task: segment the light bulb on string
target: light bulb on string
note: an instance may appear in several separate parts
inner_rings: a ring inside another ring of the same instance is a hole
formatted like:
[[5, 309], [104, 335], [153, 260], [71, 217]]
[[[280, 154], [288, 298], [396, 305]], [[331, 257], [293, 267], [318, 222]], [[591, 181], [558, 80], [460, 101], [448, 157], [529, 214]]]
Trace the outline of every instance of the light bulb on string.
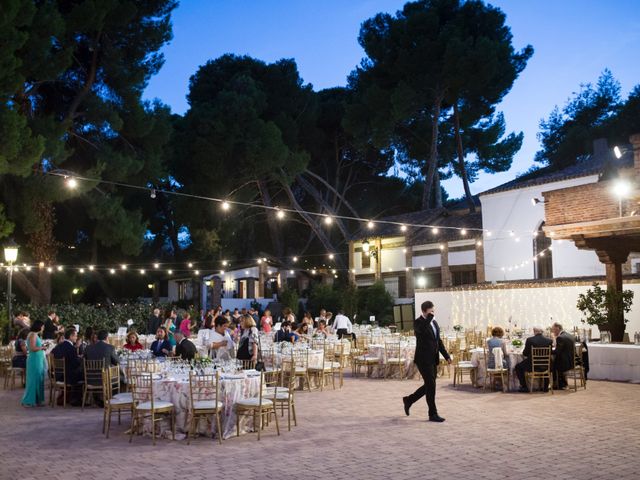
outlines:
[[228, 211], [230, 209], [230, 205], [227, 201], [223, 201], [221, 204], [221, 207], [223, 211]]
[[463, 236], [467, 234], [467, 231], [464, 227], [460, 232]]
[[83, 274], [85, 273], [85, 269], [84, 268], [80, 268], [79, 271], [79, 273]]
[[112, 268], [111, 267], [110, 272], [112, 275], [116, 273], [116, 270]]
[[193, 268], [193, 263], [191, 262], [188, 263], [188, 268]]
[[194, 273], [197, 277], [198, 276], [200, 275], [200, 271], [199, 270], [195, 270]]
[[330, 216], [328, 215], [324, 217], [324, 223], [327, 225], [331, 225], [333, 222], [333, 218]]
[[173, 270], [170, 269], [167, 271], [168, 275], [172, 275], [173, 274]]
[[160, 266], [159, 263], [154, 263], [153, 265], [154, 269], [159, 269]]
[[78, 183], [76, 179], [72, 177], [66, 177], [66, 186], [70, 189], [75, 189], [78, 185]]
[[140, 269], [139, 272], [142, 276], [143, 275], [147, 272], [143, 269]]
[[368, 221], [367, 224], [367, 226], [369, 229], [370, 230], [374, 229], [375, 225], [373, 221]]
[[407, 228], [406, 225], [402, 225], [401, 224], [400, 229], [402, 232], [406, 232]]
[[439, 229], [436, 227], [432, 227], [431, 231], [432, 235], [433, 233], [434, 235], [439, 233]]
[[277, 209], [277, 213], [276, 214], [277, 218], [281, 220], [285, 218], [285, 212], [279, 209]]
[[52, 267], [47, 267], [47, 271], [48, 273], [52, 273], [53, 270]]
[[89, 265], [88, 268], [89, 271], [94, 271], [94, 267], [95, 268], [93, 265]]
[[62, 266], [58, 266], [57, 268], [57, 272], [58, 270], [59, 272], [63, 271], [63, 267]]
[[332, 253], [328, 255], [328, 258], [333, 260], [334, 258], [334, 254]]
[[127, 266], [126, 264], [122, 264], [121, 267], [122, 270], [127, 270]]
[[294, 263], [298, 261], [298, 257], [296, 256], [294, 256], [292, 260], [293, 260]]

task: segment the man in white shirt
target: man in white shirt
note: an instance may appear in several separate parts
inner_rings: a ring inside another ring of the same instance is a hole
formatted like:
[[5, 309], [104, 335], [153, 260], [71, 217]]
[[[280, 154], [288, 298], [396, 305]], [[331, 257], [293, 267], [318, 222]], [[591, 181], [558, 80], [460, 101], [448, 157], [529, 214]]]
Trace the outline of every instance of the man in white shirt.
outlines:
[[334, 320], [333, 327], [339, 339], [343, 339], [341, 338], [346, 334], [352, 334], [352, 324], [348, 317], [345, 315], [343, 310], [339, 310], [337, 315]]
[[234, 347], [234, 343], [227, 330], [228, 321], [225, 317], [221, 315], [215, 318], [214, 330], [210, 332], [209, 336], [211, 353], [212, 358], [225, 359], [230, 358], [230, 353]]

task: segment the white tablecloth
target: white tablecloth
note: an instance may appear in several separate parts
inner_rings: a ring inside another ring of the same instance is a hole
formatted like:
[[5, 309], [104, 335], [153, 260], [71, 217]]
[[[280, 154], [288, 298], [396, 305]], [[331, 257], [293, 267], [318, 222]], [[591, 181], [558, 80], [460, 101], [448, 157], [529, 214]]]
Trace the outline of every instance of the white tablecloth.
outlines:
[[[519, 382], [514, 370], [516, 364], [523, 360], [522, 349], [516, 349], [509, 346], [507, 350], [508, 353], [507, 362], [509, 370], [509, 391], [516, 391], [519, 387]], [[478, 368], [475, 380], [477, 387], [482, 387], [484, 384], [484, 380], [486, 373], [486, 364], [484, 356], [484, 350], [480, 348], [476, 348], [471, 351], [472, 353], [471, 361], [473, 366]]]
[[588, 343], [589, 359], [589, 368], [588, 379], [600, 380], [627, 381], [634, 383], [640, 383], [640, 346], [634, 345], [610, 344], [604, 344]]

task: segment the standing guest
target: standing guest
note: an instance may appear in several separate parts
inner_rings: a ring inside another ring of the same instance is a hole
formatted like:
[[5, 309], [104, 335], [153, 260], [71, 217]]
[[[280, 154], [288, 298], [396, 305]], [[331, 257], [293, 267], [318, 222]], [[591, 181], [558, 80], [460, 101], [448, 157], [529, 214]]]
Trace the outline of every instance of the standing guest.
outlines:
[[249, 310], [249, 314], [254, 320], [255, 325], [256, 323], [256, 328], [261, 329], [261, 324], [260, 317], [258, 311], [251, 307]]
[[168, 339], [172, 346], [172, 348], [176, 346], [176, 341], [174, 337], [174, 333], [176, 330], [175, 318], [176, 314], [175, 310], [167, 310], [166, 314], [165, 319], [164, 327], [168, 335]]
[[29, 329], [22, 329], [19, 333], [15, 341], [14, 346], [15, 351], [12, 360], [12, 368], [26, 368], [27, 355], [28, 353], [26, 341], [29, 333]]
[[428, 407], [429, 422], [444, 422], [445, 419], [438, 415], [435, 399], [436, 393], [436, 377], [440, 353], [451, 365], [451, 359], [440, 337], [440, 329], [434, 317], [434, 304], [430, 301], [424, 301], [421, 306], [422, 314], [414, 322], [414, 329], [416, 340], [416, 345], [414, 361], [424, 381], [424, 385], [420, 387], [412, 394], [403, 398], [404, 410], [407, 417], [413, 404], [425, 395]]
[[573, 368], [575, 353], [575, 346], [576, 340], [574, 336], [564, 330], [561, 324], [556, 322], [552, 325], [551, 329], [556, 341], [556, 345], [553, 366], [554, 380], [560, 390], [567, 388], [567, 382], [565, 376], [565, 372]]
[[327, 321], [326, 316], [326, 311], [324, 308], [320, 310], [319, 315], [319, 316], [315, 318], [315, 324], [316, 326], [319, 325], [320, 321], [325, 321], [325, 326]]
[[273, 322], [273, 321], [270, 310], [266, 309], [260, 321], [262, 329], [263, 332], [267, 334], [271, 333]]
[[[529, 391], [526, 385], [526, 376], [525, 372], [532, 372], [532, 348], [551, 347], [553, 343], [551, 339], [543, 336], [543, 329], [540, 327], [533, 327], [533, 331], [534, 335], [526, 339], [523, 352], [524, 360], [519, 363], [515, 366], [515, 370], [520, 383], [519, 392], [529, 392]], [[548, 391], [548, 379], [544, 379], [544, 391]]]
[[114, 365], [119, 365], [119, 360], [115, 352], [115, 347], [107, 342], [108, 336], [108, 332], [105, 330], [101, 330], [97, 332], [96, 339], [98, 340], [93, 344], [87, 345], [85, 352], [85, 358], [88, 360], [103, 360], [105, 366]]
[[152, 344], [150, 349], [155, 357], [165, 357], [171, 354], [172, 348], [171, 344], [167, 338], [167, 333], [163, 326], [157, 327], [156, 336], [156, 340]]
[[209, 339], [211, 342], [210, 347], [213, 358], [222, 359], [227, 359], [230, 357], [230, 353], [233, 349], [234, 343], [230, 335], [227, 330], [229, 324], [225, 317], [219, 315], [215, 320], [215, 326], [214, 330], [210, 335]]
[[151, 334], [155, 333], [162, 324], [162, 321], [160, 313], [160, 308], [154, 308], [152, 313], [149, 317], [146, 324], [146, 333]]
[[28, 313], [24, 312], [25, 311], [20, 311], [16, 316], [13, 321], [13, 325], [17, 327], [21, 330], [25, 328], [30, 328], [31, 324], [30, 319]]
[[196, 346], [189, 340], [185, 338], [184, 333], [180, 330], [176, 330], [174, 334], [176, 341], [175, 356], [180, 358], [184, 360], [193, 360], [197, 352]]
[[193, 325], [191, 324], [191, 320], [189, 312], [185, 312], [179, 328], [180, 330], [186, 338], [189, 338], [192, 328], [193, 330]]
[[[65, 379], [60, 376], [56, 377], [57, 382], [65, 380], [67, 385], [79, 385], [83, 380], [83, 367], [82, 362], [76, 351], [77, 331], [72, 327], [66, 329], [64, 334], [65, 340], [56, 346], [51, 352], [55, 359], [64, 359], [65, 369]], [[76, 406], [80, 404], [80, 392], [76, 389], [71, 389], [70, 401], [72, 405]]]
[[487, 340], [487, 354], [488, 358], [487, 367], [491, 369], [496, 368], [495, 363], [495, 359], [492, 353], [494, 348], [501, 348], [503, 352], [503, 361], [502, 368], [506, 368], [508, 355], [506, 347], [506, 343], [502, 338], [504, 334], [504, 329], [498, 326], [492, 328], [491, 335], [492, 333], [492, 337]]
[[59, 322], [59, 318], [54, 310], [50, 310], [44, 324], [43, 339], [54, 339], [56, 334], [63, 329]]
[[236, 359], [255, 362], [257, 360], [258, 350], [258, 331], [255, 325], [255, 322], [251, 316], [247, 315], [243, 317], [241, 325], [242, 327], [242, 331], [236, 356]]
[[83, 336], [82, 341], [78, 346], [78, 353], [80, 356], [84, 356], [86, 352], [87, 347], [96, 343], [97, 341], [97, 337], [93, 327], [90, 326], [85, 329], [84, 338]]
[[234, 308], [234, 310], [232, 316], [231, 314], [233, 323], [237, 325], [240, 323], [241, 319], [241, 315], [238, 309], [239, 308]]
[[352, 334], [352, 324], [348, 317], [345, 316], [343, 310], [339, 310], [334, 322], [333, 328], [337, 335], [339, 340], [346, 334]]
[[36, 320], [30, 329], [30, 332], [26, 338], [27, 352], [26, 368], [28, 373], [26, 379], [25, 391], [21, 401], [22, 405], [26, 407], [43, 406], [45, 401], [44, 385], [45, 379], [46, 362], [45, 355], [45, 348], [39, 335], [43, 332], [44, 322]]
[[122, 348], [132, 351], [136, 351], [144, 349], [143, 345], [139, 342], [139, 338], [136, 332], [132, 330], [127, 335], [126, 342]]
[[327, 311], [326, 314], [326, 321], [327, 327], [332, 328], [333, 328], [333, 324], [335, 319], [333, 317], [333, 313], [329, 311]]

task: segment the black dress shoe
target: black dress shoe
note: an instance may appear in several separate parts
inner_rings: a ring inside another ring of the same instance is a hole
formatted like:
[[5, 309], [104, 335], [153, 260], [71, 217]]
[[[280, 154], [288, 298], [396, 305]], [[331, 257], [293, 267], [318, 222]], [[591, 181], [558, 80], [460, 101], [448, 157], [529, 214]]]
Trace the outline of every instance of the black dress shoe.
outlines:
[[409, 397], [403, 397], [404, 411], [407, 417], [408, 416], [410, 415], [409, 409], [410, 410], [411, 405], [412, 405], [408, 398]]
[[434, 422], [444, 422], [445, 420], [445, 419], [436, 414], [436, 415], [429, 416], [429, 421]]
[[519, 387], [518, 392], [523, 393], [529, 393], [529, 389], [528, 389], [525, 387]]

